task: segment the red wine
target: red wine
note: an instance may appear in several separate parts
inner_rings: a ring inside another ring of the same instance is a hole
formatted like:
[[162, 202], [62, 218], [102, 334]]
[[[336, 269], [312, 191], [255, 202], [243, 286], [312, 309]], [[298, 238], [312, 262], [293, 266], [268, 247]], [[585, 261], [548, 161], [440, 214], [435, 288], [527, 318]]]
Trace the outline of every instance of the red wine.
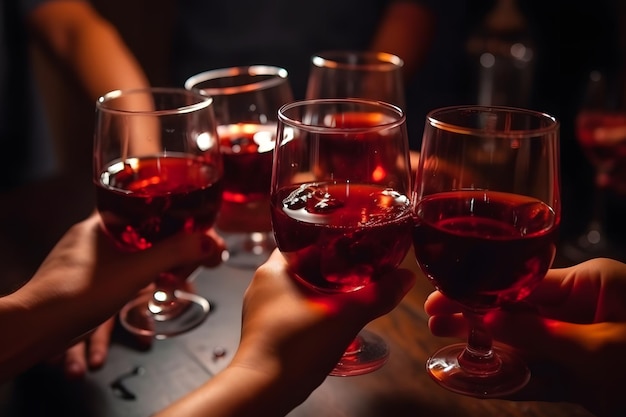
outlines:
[[245, 203], [260, 200], [268, 197], [270, 188], [273, 150], [275, 142], [276, 124], [263, 125], [251, 124], [234, 124], [219, 127], [220, 147], [222, 155], [224, 168], [224, 188], [223, 197], [226, 202]]
[[539, 200], [519, 195], [487, 191], [456, 191], [429, 195], [415, 205], [413, 240], [417, 261], [425, 274], [443, 294], [471, 308], [488, 308], [498, 306], [504, 301], [515, 301], [524, 298], [544, 276], [551, 265], [555, 254], [555, 244], [559, 220], [551, 208]]
[[221, 203], [221, 181], [219, 173], [211, 162], [189, 155], [170, 154], [164, 156], [141, 159], [130, 159], [124, 162], [116, 161], [104, 169], [100, 176], [100, 181], [97, 185], [97, 205], [107, 232], [121, 247], [127, 250], [146, 249], [156, 242], [181, 231], [189, 231], [207, 229], [213, 225]]
[[409, 201], [407, 197], [392, 190], [370, 185], [352, 184], [311, 183], [279, 190], [271, 199], [273, 226], [278, 248], [285, 256], [293, 273], [304, 282], [313, 287], [325, 291], [349, 292], [359, 289], [378, 279], [383, 273], [395, 269], [404, 258], [411, 245], [411, 229], [412, 221]]
[[391, 130], [387, 129], [364, 131], [358, 129], [392, 123], [393, 119], [383, 114], [374, 112], [370, 113], [347, 112], [335, 115], [331, 118], [327, 117], [326, 122], [337, 128], [346, 129], [345, 132], [328, 135], [319, 142], [319, 158], [320, 170], [332, 174], [333, 179], [367, 178], [375, 182], [384, 179], [388, 181], [389, 175], [395, 175], [384, 168], [396, 166], [396, 160], [403, 150], [396, 147], [403, 142], [392, 139], [390, 135], [402, 135], [403, 131], [399, 127]]
[[[606, 169], [611, 169], [617, 165], [626, 163], [626, 114], [604, 111], [585, 111], [578, 115], [576, 125], [577, 137], [586, 155], [592, 163], [601, 168]], [[621, 131], [621, 134], [607, 136], [606, 138], [599, 138], [594, 134], [596, 130], [601, 128], [610, 129], [614, 131]]]

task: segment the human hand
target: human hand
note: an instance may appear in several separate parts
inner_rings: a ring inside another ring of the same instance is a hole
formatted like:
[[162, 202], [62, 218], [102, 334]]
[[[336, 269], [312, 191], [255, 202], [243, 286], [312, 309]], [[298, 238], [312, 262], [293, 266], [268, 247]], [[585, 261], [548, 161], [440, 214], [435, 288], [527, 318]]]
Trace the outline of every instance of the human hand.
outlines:
[[107, 358], [109, 345], [116, 318], [111, 317], [87, 335], [85, 338], [66, 350], [63, 354], [54, 358], [50, 361], [50, 365], [59, 367], [63, 372], [67, 379], [74, 380], [84, 377], [88, 370], [101, 368], [105, 363]]
[[399, 303], [415, 282], [415, 276], [410, 270], [402, 269], [394, 270], [383, 279], [352, 293], [320, 294], [298, 284], [287, 271], [287, 263], [279, 251], [275, 250], [267, 262], [258, 268], [244, 295], [240, 344], [230, 364], [198, 389], [185, 396], [155, 416], [164, 417], [184, 415], [190, 417], [210, 415], [214, 417], [259, 415], [268, 416], [284, 416], [308, 397], [324, 380], [336, 364], [347, 347], [361, 329], [372, 320], [389, 312]]
[[[109, 319], [129, 300], [150, 284], [159, 271], [176, 268], [190, 272], [200, 265], [211, 267], [220, 264], [225, 246], [224, 241], [212, 230], [208, 232], [182, 233], [171, 237], [145, 250], [132, 253], [121, 253], [101, 229], [99, 215], [95, 214], [71, 227], [54, 247], [35, 274], [26, 284], [16, 291], [0, 299], [2, 318], [0, 322], [0, 334], [13, 334], [12, 343], [0, 348], [0, 381], [41, 360], [46, 360], [91, 335], [91, 341], [102, 347], [105, 340], [104, 333], [112, 328], [106, 326], [93, 333], [95, 328]], [[81, 348], [76, 346], [71, 355], [76, 355]]]
[[296, 404], [306, 398], [326, 377], [336, 364], [347, 347], [361, 329], [372, 320], [389, 312], [398, 304], [414, 283], [414, 274], [407, 270], [394, 271], [384, 278], [358, 291], [348, 293], [320, 294], [298, 284], [287, 272], [287, 264], [280, 252], [275, 251], [267, 262], [258, 269], [244, 296], [242, 320], [242, 330], [240, 346], [232, 362], [232, 366], [253, 369], [271, 378], [278, 378], [289, 393], [288, 397]]
[[[68, 379], [78, 379], [84, 376], [88, 370], [98, 369], [104, 365], [107, 358], [109, 345], [111, 337], [116, 321], [116, 316], [113, 316], [100, 325], [92, 331], [84, 338], [68, 349], [60, 356], [53, 360], [53, 364], [62, 368], [63, 372]], [[133, 335], [138, 346], [145, 348], [149, 347], [152, 342], [152, 338], [137, 335]], [[197, 266], [195, 263], [178, 266], [181, 276], [189, 276]], [[205, 266], [214, 267], [218, 265], [221, 261], [221, 257], [212, 256], [207, 259], [203, 259]], [[152, 293], [155, 287], [153, 281], [140, 291], [139, 296], [144, 293]], [[184, 284], [186, 290], [193, 292], [193, 284], [187, 280]], [[218, 236], [211, 232], [213, 239], [219, 240]]]
[[[626, 346], [626, 264], [610, 259], [598, 258], [567, 268], [551, 269], [536, 289], [523, 301], [515, 305], [505, 307], [488, 315], [486, 322], [495, 339], [513, 347], [528, 361], [533, 371], [533, 378], [527, 388], [511, 399], [546, 400], [577, 402], [599, 416], [622, 416], [625, 410], [622, 399], [623, 383], [623, 374], [626, 370], [626, 362], [622, 359]], [[434, 335], [448, 337], [465, 337], [468, 330], [459, 305], [437, 292], [433, 292], [427, 299], [424, 306], [426, 313], [430, 315], [429, 328]], [[547, 392], [554, 393], [554, 387], [561, 387], [560, 398], [545, 398]], [[551, 390], [544, 390], [545, 384], [550, 384]]]

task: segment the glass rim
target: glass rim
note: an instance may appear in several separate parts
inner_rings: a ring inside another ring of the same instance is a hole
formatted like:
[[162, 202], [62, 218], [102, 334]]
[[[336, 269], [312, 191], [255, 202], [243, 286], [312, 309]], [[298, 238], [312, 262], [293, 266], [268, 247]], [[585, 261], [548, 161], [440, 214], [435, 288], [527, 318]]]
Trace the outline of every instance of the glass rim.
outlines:
[[[480, 135], [489, 134], [495, 136], [509, 138], [517, 138], [531, 134], [535, 135], [539, 135], [555, 131], [559, 128], [560, 123], [556, 117], [550, 114], [543, 112], [524, 108], [508, 106], [468, 105], [457, 105], [453, 106], [442, 107], [431, 110], [426, 116], [426, 122], [434, 127], [460, 134], [469, 135]], [[528, 115], [547, 122], [546, 126], [526, 129], [504, 130], [495, 129], [489, 130], [482, 128], [475, 128], [453, 123], [441, 121], [438, 116], [444, 114], [458, 111], [463, 110], [476, 113], [480, 112], [484, 113], [507, 112]]]
[[[282, 67], [269, 65], [248, 65], [246, 66], [236, 66], [209, 70], [194, 75], [188, 78], [184, 83], [184, 88], [191, 91], [200, 91], [205, 94], [212, 95], [230, 95], [273, 87], [278, 85], [287, 81], [288, 77], [288, 71]], [[253, 77], [259, 75], [274, 76], [260, 81], [250, 81], [233, 86], [225, 87], [211, 87], [203, 88], [197, 86], [206, 81], [236, 77], [242, 75], [248, 75]]]
[[[319, 98], [313, 99], [299, 100], [284, 104], [278, 110], [278, 121], [292, 127], [311, 132], [324, 133], [329, 133], [329, 134], [345, 132], [358, 132], [389, 129], [397, 127], [405, 123], [406, 119], [406, 114], [400, 107], [383, 101], [361, 98]], [[370, 106], [372, 110], [377, 109], [383, 109], [396, 114], [398, 118], [391, 121], [373, 125], [348, 128], [316, 125], [307, 124], [299, 120], [294, 119], [285, 115], [285, 112], [298, 107], [302, 108], [312, 105], [325, 105], [328, 104], [364, 104]]]
[[[314, 54], [311, 58], [311, 64], [318, 68], [327, 67], [335, 69], [352, 69], [356, 68], [361, 69], [391, 70], [400, 69], [404, 66], [404, 61], [398, 56], [387, 52], [351, 50], [326, 50]], [[346, 57], [364, 58], [373, 62], [346, 62]]]
[[[97, 110], [109, 113], [117, 114], [138, 115], [174, 115], [190, 113], [210, 107], [213, 103], [213, 98], [200, 92], [188, 90], [176, 87], [148, 87], [142, 88], [119, 89], [110, 91], [97, 98], [96, 105]], [[152, 97], [155, 94], [164, 94], [179, 95], [182, 97], [190, 97], [196, 99], [194, 103], [182, 106], [173, 106], [167, 109], [153, 110], [130, 110], [111, 107], [107, 105], [112, 100], [131, 95], [144, 95]]]

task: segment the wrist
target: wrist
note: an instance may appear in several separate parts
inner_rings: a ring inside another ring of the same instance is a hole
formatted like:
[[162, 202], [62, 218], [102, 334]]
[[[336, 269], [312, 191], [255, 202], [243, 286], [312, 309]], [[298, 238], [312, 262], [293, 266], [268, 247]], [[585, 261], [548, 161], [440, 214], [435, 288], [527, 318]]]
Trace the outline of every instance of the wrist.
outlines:
[[282, 417], [286, 415], [307, 397], [302, 398], [298, 395], [293, 395], [293, 391], [298, 389], [293, 383], [289, 388], [278, 374], [270, 374], [262, 370], [245, 366], [231, 364], [201, 386], [152, 417], [172, 417], [176, 416], [197, 417], [209, 415], [213, 417], [247, 417], [253, 415], [259, 415], [265, 417]]

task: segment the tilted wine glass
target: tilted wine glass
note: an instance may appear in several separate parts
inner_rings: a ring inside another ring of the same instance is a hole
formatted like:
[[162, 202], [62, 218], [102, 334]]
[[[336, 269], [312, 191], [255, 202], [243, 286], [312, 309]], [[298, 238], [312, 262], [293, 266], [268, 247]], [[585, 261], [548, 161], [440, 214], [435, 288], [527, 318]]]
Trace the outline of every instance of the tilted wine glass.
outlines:
[[[380, 278], [386, 272], [398, 267], [411, 247], [410, 174], [405, 114], [399, 108], [386, 103], [361, 99], [320, 99], [294, 102], [280, 108], [277, 141], [274, 153], [271, 192], [272, 225], [278, 248], [285, 257], [296, 280], [321, 294], [322, 301], [325, 293], [357, 291]], [[380, 368], [388, 359], [388, 347], [381, 337], [364, 329], [348, 348], [331, 375], [343, 376], [364, 374]]]
[[554, 259], [561, 212], [559, 152], [559, 124], [554, 117], [529, 110], [499, 107], [461, 106], [434, 110], [427, 115], [419, 163], [412, 196], [415, 223], [413, 235], [415, 257], [425, 275], [438, 290], [461, 305], [470, 329], [467, 342], [444, 347], [430, 357], [426, 365], [430, 376], [442, 386], [457, 393], [484, 398], [503, 396], [517, 391], [528, 382], [530, 374], [526, 364], [504, 345], [492, 343], [492, 337], [483, 322], [491, 311], [526, 297], [543, 278]]
[[[94, 141], [94, 181], [97, 193], [96, 201], [104, 229], [121, 250], [128, 251], [144, 250], [164, 238], [178, 233], [209, 229], [213, 225], [221, 203], [222, 187], [222, 164], [211, 98], [180, 88], [149, 88], [108, 92], [97, 101]], [[120, 320], [124, 327], [135, 334], [161, 339], [182, 333], [199, 325], [209, 313], [210, 305], [206, 299], [186, 288], [186, 276], [179, 276], [177, 271], [164, 271], [155, 280], [155, 289], [152, 293], [140, 296], [126, 304], [120, 312]]]
[[230, 265], [249, 268], [255, 268], [265, 261], [275, 246], [272, 234], [269, 210], [269, 189], [271, 176], [272, 156], [275, 142], [277, 111], [284, 104], [294, 99], [286, 70], [275, 66], [254, 65], [211, 70], [192, 76], [185, 83], [185, 88], [192, 90], [199, 90], [213, 98], [224, 164], [224, 184], [223, 205], [216, 224], [217, 229], [226, 241], [230, 256], [226, 262]]

